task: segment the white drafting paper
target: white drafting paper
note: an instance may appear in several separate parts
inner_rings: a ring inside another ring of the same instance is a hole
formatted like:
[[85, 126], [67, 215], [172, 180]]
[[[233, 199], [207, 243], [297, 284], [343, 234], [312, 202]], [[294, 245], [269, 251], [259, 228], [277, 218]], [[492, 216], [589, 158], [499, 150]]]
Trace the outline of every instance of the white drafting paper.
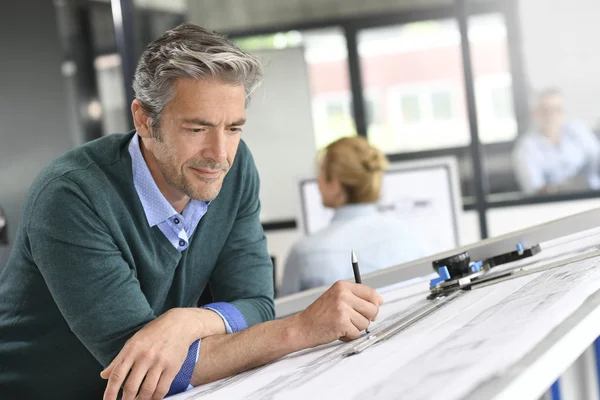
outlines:
[[[197, 388], [171, 398], [176, 399], [221, 399], [238, 398], [261, 399], [309, 399], [328, 398], [369, 399], [441, 399], [448, 400], [464, 398], [480, 384], [501, 374], [540, 342], [548, 333], [576, 310], [588, 296], [600, 289], [600, 256], [548, 270], [467, 292], [431, 315], [390, 339], [351, 357], [343, 358], [342, 354], [357, 343], [338, 343], [293, 354], [261, 368]], [[380, 291], [386, 302], [381, 310], [378, 322], [372, 325], [373, 330], [379, 329], [426, 302], [428, 287], [426, 282], [417, 280], [411, 284]], [[519, 261], [520, 265], [545, 264], [576, 253], [600, 243], [600, 235], [577, 235], [574, 240], [563, 240], [544, 247], [542, 253], [528, 260]]]

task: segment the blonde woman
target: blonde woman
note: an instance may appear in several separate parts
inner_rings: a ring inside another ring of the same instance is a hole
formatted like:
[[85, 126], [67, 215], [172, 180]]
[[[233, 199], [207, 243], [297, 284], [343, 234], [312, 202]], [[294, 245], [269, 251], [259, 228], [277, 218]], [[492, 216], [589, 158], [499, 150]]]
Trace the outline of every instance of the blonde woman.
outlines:
[[398, 220], [379, 214], [376, 203], [379, 197], [384, 173], [388, 166], [387, 159], [381, 151], [370, 145], [366, 139], [359, 137], [348, 137], [339, 140], [329, 145], [325, 150], [322, 158], [318, 182], [324, 205], [335, 209], [335, 215], [330, 225], [325, 229], [313, 235], [301, 239], [293, 248], [286, 262], [281, 293], [286, 295], [316, 287], [330, 284], [341, 279], [347, 279], [353, 276], [350, 260], [350, 248], [355, 251], [359, 259], [361, 271], [364, 274], [425, 256], [420, 243]]

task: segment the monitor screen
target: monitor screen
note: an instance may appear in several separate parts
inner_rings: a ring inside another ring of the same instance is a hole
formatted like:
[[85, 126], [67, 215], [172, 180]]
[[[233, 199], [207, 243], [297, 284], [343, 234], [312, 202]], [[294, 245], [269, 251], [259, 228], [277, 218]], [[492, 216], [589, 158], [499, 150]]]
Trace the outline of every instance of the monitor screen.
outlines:
[[[378, 206], [379, 211], [397, 219], [408, 225], [410, 229], [421, 236], [427, 249], [431, 254], [452, 249], [459, 246], [457, 207], [456, 201], [457, 189], [453, 183], [451, 168], [447, 163], [441, 163], [437, 165], [426, 165], [415, 167], [413, 162], [411, 166], [403, 167], [394, 166], [384, 174], [382, 188]], [[300, 186], [302, 205], [302, 221], [305, 233], [310, 235], [328, 226], [334, 214], [334, 210], [323, 206], [321, 197], [316, 179], [311, 179], [300, 182]]]

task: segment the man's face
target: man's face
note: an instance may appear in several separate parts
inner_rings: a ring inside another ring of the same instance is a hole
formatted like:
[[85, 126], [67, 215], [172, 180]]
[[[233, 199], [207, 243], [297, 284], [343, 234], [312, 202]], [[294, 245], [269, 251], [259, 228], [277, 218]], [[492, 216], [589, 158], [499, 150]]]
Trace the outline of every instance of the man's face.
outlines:
[[555, 135], [559, 133], [565, 117], [564, 108], [564, 102], [563, 97], [559, 94], [550, 94], [542, 96], [538, 100], [535, 112], [535, 118], [538, 125], [545, 135]]
[[158, 131], [153, 133], [158, 137], [146, 141], [157, 166], [171, 190], [175, 190], [184, 194], [190, 198], [201, 201], [210, 201], [217, 196], [222, 186], [223, 180], [233, 163], [237, 150], [243, 125], [245, 121], [245, 95], [244, 86], [240, 84], [228, 84], [214, 79], [202, 80], [180, 78], [176, 81], [174, 98], [163, 111]]

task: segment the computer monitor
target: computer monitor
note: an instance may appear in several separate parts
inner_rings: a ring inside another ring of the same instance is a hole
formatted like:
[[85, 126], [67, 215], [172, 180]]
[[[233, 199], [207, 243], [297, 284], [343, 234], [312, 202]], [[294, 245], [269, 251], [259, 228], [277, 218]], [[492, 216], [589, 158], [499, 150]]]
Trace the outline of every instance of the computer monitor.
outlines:
[[[432, 254], [458, 247], [460, 243], [458, 222], [460, 209], [460, 190], [456, 159], [449, 157], [393, 163], [384, 175], [378, 208], [381, 213], [388, 214], [408, 225], [410, 230], [420, 235], [426, 247]], [[305, 234], [310, 235], [328, 226], [334, 214], [334, 210], [323, 206], [316, 179], [305, 179], [300, 182], [302, 224]]]

